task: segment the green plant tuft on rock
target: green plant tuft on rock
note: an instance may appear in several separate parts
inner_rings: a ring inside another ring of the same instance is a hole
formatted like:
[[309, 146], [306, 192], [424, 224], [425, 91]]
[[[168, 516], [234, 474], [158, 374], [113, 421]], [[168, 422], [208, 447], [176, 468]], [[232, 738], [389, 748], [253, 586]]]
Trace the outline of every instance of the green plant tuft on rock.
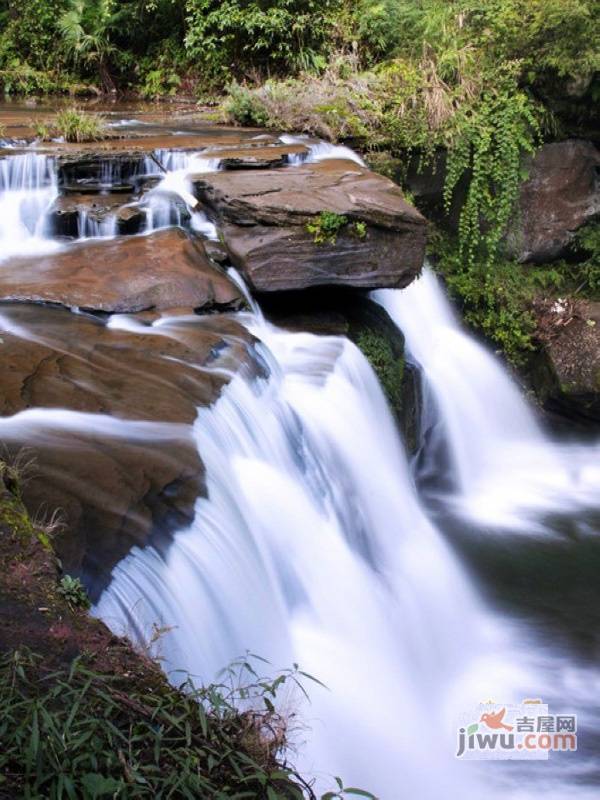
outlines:
[[315, 243], [320, 245], [329, 244], [335, 244], [339, 233], [349, 222], [347, 217], [330, 211], [323, 211], [312, 220], [306, 224], [306, 231], [313, 236]]
[[86, 591], [79, 578], [75, 578], [66, 574], [60, 581], [57, 591], [67, 602], [72, 608], [82, 608], [86, 609], [90, 607], [90, 602]]

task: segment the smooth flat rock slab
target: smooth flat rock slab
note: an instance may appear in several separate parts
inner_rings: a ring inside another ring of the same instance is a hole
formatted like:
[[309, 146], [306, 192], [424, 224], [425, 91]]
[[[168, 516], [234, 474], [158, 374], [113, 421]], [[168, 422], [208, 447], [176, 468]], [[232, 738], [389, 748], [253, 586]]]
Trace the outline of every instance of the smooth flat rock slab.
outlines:
[[224, 314], [172, 320], [158, 329], [139, 325], [139, 332], [112, 328], [91, 315], [76, 315], [59, 308], [8, 304], [0, 307], [0, 434], [5, 456], [18, 454], [23, 447], [33, 464], [24, 487], [24, 499], [32, 515], [60, 510], [65, 527], [54, 542], [67, 573], [83, 575], [88, 583], [101, 589], [114, 566], [134, 544], [144, 546], [151, 536], [165, 535], [192, 522], [196, 498], [204, 492], [204, 470], [191, 429], [199, 408], [214, 403], [228, 379], [240, 370], [255, 371], [254, 339], [243, 327]]
[[[278, 291], [305, 288], [318, 285], [345, 285], [364, 288], [402, 287], [408, 285], [421, 269], [425, 253], [427, 223], [423, 216], [405, 200], [400, 188], [390, 180], [348, 160], [329, 160], [282, 170], [228, 171], [192, 176], [195, 194], [217, 221], [232, 261], [256, 291]], [[319, 243], [307, 226], [316, 224], [324, 211], [346, 218], [334, 237]]]
[[209, 260], [201, 243], [177, 228], [160, 230], [148, 235], [130, 236], [76, 243], [61, 251], [42, 256], [12, 259], [0, 269], [0, 300], [56, 303], [70, 308], [75, 307], [110, 312], [125, 313], [154, 309], [159, 310], [180, 307], [207, 310], [239, 307], [243, 300], [239, 290], [226, 274]]

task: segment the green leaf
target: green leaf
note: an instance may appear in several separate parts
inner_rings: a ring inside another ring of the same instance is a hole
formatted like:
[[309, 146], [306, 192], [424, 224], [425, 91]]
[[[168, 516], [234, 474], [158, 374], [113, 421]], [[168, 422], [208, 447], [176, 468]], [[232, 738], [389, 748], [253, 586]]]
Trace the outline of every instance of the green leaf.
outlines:
[[469, 725], [467, 729], [467, 736], [469, 736], [476, 732], [480, 726], [476, 723], [472, 723], [474, 724]]

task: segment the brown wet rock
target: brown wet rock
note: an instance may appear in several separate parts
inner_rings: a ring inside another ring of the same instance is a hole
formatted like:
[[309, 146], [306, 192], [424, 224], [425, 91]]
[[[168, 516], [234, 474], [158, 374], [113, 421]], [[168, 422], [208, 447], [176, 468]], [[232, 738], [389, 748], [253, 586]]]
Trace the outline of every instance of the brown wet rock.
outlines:
[[[366, 288], [407, 286], [420, 270], [424, 259], [426, 236], [426, 220], [405, 200], [399, 187], [389, 180], [349, 161], [331, 160], [285, 170], [231, 171], [199, 175], [192, 178], [197, 196], [217, 219], [233, 264], [240, 269], [255, 290], [264, 292], [300, 289], [320, 285], [344, 285]], [[348, 223], [338, 231], [334, 241], [318, 244], [306, 226], [317, 221], [321, 212], [331, 212], [345, 217]]]
[[529, 163], [529, 177], [520, 189], [519, 214], [507, 238], [507, 247], [510, 254], [522, 261], [544, 262], [553, 260], [565, 254], [577, 230], [589, 221], [600, 218], [600, 152], [593, 143], [581, 140], [570, 140], [544, 145]]
[[[70, 160], [75, 161], [82, 157], [104, 157], [108, 154], [124, 156], [151, 152], [157, 150], [199, 151], [210, 147], [223, 146], [237, 146], [248, 140], [253, 131], [249, 130], [245, 132], [229, 130], [219, 133], [209, 129], [191, 134], [177, 135], [173, 133], [154, 134], [146, 135], [141, 129], [138, 136], [123, 138], [112, 138], [104, 141], [85, 143], [47, 143], [43, 145], [42, 151], [58, 155], [65, 161]], [[267, 137], [264, 141], [276, 141], [275, 137]]]
[[158, 231], [148, 235], [124, 237], [102, 241], [98, 240], [75, 244], [59, 252], [43, 256], [16, 258], [6, 264], [0, 274], [0, 299], [56, 303], [64, 306], [123, 313], [154, 309], [158, 310], [181, 306], [204, 310], [240, 306], [243, 297], [231, 280], [208, 259], [201, 243], [177, 228]]
[[85, 576], [87, 583], [101, 589], [114, 565], [136, 544], [140, 545], [192, 522], [195, 502], [204, 489], [203, 469], [191, 431], [199, 407], [212, 405], [231, 376], [241, 369], [255, 375], [254, 339], [233, 320], [222, 315], [173, 320], [157, 329], [139, 323], [140, 333], [107, 328], [102, 321], [87, 315], [75, 315], [61, 309], [7, 304], [0, 311], [1, 360], [0, 365], [0, 440], [12, 455], [24, 447], [36, 463], [24, 488], [24, 498], [30, 512], [61, 510], [66, 527], [55, 542], [66, 570]]

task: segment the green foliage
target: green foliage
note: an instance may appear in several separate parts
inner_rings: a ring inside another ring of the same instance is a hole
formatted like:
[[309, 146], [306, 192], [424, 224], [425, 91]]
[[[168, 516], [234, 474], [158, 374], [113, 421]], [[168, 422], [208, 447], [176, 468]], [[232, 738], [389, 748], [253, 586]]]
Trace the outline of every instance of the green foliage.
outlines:
[[65, 55], [75, 66], [82, 65], [97, 71], [104, 90], [111, 91], [115, 88], [112, 73], [112, 60], [117, 51], [114, 41], [114, 34], [122, 21], [124, 13], [123, 9], [118, 9], [115, 0], [70, 0], [67, 10], [59, 17], [58, 26], [62, 39]]
[[483, 332], [486, 336], [502, 349], [510, 361], [516, 364], [521, 363], [528, 352], [534, 349], [535, 320], [530, 307], [532, 297], [530, 284], [523, 280], [523, 267], [515, 262], [500, 262], [480, 264], [465, 264], [461, 256], [457, 254], [445, 259], [438, 265], [445, 277], [449, 290], [461, 303], [466, 321]]
[[234, 121], [241, 125], [250, 126], [263, 127], [269, 123], [269, 115], [259, 96], [246, 87], [234, 82], [228, 86], [228, 96], [224, 107], [227, 115]]
[[361, 221], [356, 221], [352, 227], [353, 231], [357, 238], [361, 239], [365, 239], [367, 236], [367, 227], [365, 223]]
[[170, 96], [175, 95], [181, 83], [181, 79], [175, 72], [159, 67], [146, 73], [144, 81], [140, 89], [140, 93], [147, 98], [157, 98], [163, 96]]
[[404, 360], [395, 356], [391, 343], [387, 337], [369, 328], [366, 328], [360, 331], [356, 339], [356, 344], [363, 353], [376, 373], [382, 387], [390, 405], [394, 409], [399, 410], [401, 405], [402, 389], [404, 374]]
[[90, 607], [90, 602], [85, 589], [79, 578], [74, 578], [66, 574], [60, 581], [57, 590], [59, 595], [63, 597], [72, 608], [82, 608], [86, 609]]
[[571, 266], [572, 274], [572, 281], [577, 283], [576, 293], [584, 292], [586, 296], [596, 299], [600, 298], [600, 223], [591, 223], [581, 229], [577, 233], [574, 240], [574, 251], [579, 257], [583, 256], [583, 260]]
[[521, 166], [523, 153], [533, 153], [539, 134], [539, 123], [533, 103], [524, 92], [518, 90], [508, 82], [506, 87], [501, 86], [485, 91], [477, 104], [460, 109], [452, 121], [444, 195], [446, 207], [450, 208], [454, 192], [461, 179], [467, 178], [468, 186], [459, 221], [460, 254], [472, 267], [477, 257], [489, 264], [494, 260], [507, 225], [513, 213], [523, 175]]
[[57, 20], [65, 6], [65, 0], [8, 0], [0, 5], [0, 38], [0, 66], [4, 68], [21, 63], [29, 70], [36, 72], [44, 72], [60, 65], [60, 58], [56, 48], [57, 28]]
[[68, 142], [75, 142], [79, 143], [97, 141], [105, 137], [105, 124], [103, 119], [97, 115], [85, 113], [76, 109], [66, 109], [58, 114], [55, 121], [52, 126], [54, 130]]
[[294, 72], [299, 70], [322, 69], [326, 63], [323, 54], [329, 50], [332, 21], [331, 12], [340, 6], [339, 0], [270, 0], [266, 3], [259, 0], [187, 0], [187, 29], [185, 44], [189, 57], [202, 66], [203, 71], [217, 80], [230, 75], [242, 75], [249, 70]]
[[450, 291], [461, 305], [466, 320], [481, 331], [504, 351], [510, 361], [518, 365], [523, 362], [529, 352], [536, 348], [538, 339], [537, 319], [534, 310], [535, 302], [560, 295], [593, 299], [600, 299], [600, 224], [589, 224], [576, 234], [573, 245], [573, 252], [580, 260], [562, 260], [549, 265], [525, 265], [498, 257], [481, 261], [467, 261], [461, 255], [459, 242], [452, 237], [436, 233], [430, 244], [436, 268], [444, 277]]
[[[284, 764], [290, 718], [280, 715], [274, 704], [282, 687], [300, 686], [308, 676], [296, 667], [282, 672], [273, 679], [258, 675], [249, 656], [225, 670], [221, 681], [199, 689], [187, 678], [178, 690], [165, 686], [143, 687], [130, 677], [104, 675], [90, 670], [80, 658], [69, 667], [49, 672], [41, 657], [23, 650], [5, 654], [0, 660], [0, 727], [3, 745], [0, 755], [0, 780], [17, 796], [80, 800], [115, 797], [125, 800], [136, 798], [201, 797], [214, 799], [301, 800], [304, 796], [291, 768]], [[340, 780], [341, 792], [329, 797], [352, 795], [373, 797], [358, 790], [345, 789]]]
[[52, 128], [50, 123], [40, 120], [36, 120], [29, 125], [34, 133], [36, 139], [43, 142], [52, 140]]
[[323, 211], [312, 220], [306, 224], [306, 231], [313, 236], [315, 243], [320, 245], [327, 244], [335, 244], [339, 233], [341, 229], [348, 225], [348, 217], [330, 211]]

